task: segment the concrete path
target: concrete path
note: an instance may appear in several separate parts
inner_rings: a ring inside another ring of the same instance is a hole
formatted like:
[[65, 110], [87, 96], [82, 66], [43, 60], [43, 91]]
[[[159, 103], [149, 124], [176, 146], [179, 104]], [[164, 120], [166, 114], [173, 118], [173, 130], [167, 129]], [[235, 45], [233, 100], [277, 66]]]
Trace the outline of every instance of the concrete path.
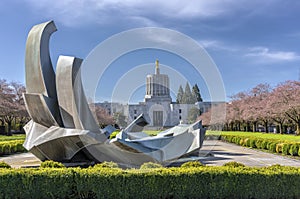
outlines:
[[29, 153], [21, 153], [17, 154], [7, 156], [1, 157], [0, 156], [0, 161], [3, 161], [7, 163], [13, 167], [13, 168], [28, 167], [36, 167], [40, 165], [41, 161], [34, 156], [33, 154]]
[[[176, 162], [178, 163], [183, 162], [190, 160], [200, 160], [203, 164], [208, 165], [222, 165], [227, 162], [234, 161], [242, 163], [248, 166], [254, 166], [259, 167], [268, 166], [276, 164], [300, 167], [300, 160], [291, 158], [287, 156], [276, 155], [247, 148], [236, 145], [213, 140], [205, 140], [202, 149], [200, 150], [199, 157], [195, 156], [188, 158], [183, 158]], [[22, 153], [4, 157], [0, 157], [0, 161], [3, 161], [9, 164], [15, 168], [26, 167], [39, 166], [40, 162], [35, 156], [30, 153]]]
[[[200, 150], [200, 154], [204, 155], [208, 154], [207, 156], [200, 159], [201, 162], [206, 165], [222, 165], [227, 162], [234, 161], [242, 163], [248, 166], [254, 166], [258, 167], [269, 166], [276, 164], [279, 164], [285, 166], [291, 166], [300, 167], [300, 160], [291, 158], [288, 156], [277, 155], [247, 148], [232, 144], [223, 142], [216, 140], [205, 140], [202, 149]], [[212, 154], [211, 157], [209, 154]]]

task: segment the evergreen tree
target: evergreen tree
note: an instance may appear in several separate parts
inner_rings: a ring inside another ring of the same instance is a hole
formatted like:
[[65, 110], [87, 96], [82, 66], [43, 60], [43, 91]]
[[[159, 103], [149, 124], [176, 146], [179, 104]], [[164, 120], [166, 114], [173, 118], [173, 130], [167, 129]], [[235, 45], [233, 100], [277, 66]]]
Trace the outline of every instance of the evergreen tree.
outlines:
[[181, 102], [182, 104], [184, 94], [182, 86], [180, 85], [176, 98], [176, 102], [180, 104]]
[[195, 99], [195, 103], [198, 102], [202, 102], [203, 100], [201, 96], [200, 91], [197, 84], [195, 84], [192, 89], [192, 93]]
[[185, 90], [183, 98], [183, 104], [194, 104], [193, 96], [188, 82], [187, 81], [185, 88]]

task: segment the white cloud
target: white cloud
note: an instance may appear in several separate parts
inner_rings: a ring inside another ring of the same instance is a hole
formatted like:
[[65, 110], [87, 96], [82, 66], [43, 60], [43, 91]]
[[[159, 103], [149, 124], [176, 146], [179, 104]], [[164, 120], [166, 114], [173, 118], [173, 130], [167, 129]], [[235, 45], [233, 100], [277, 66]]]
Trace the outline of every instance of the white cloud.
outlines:
[[116, 22], [117, 24], [121, 20], [127, 21], [129, 23], [135, 22], [144, 25], [157, 25], [157, 23], [161, 22], [162, 17], [177, 19], [202, 18], [208, 18], [229, 15], [242, 10], [249, 11], [257, 6], [257, 1], [251, 1], [251, 2], [244, 0], [238, 1], [230, 0], [198, 1], [166, 0], [164, 1], [158, 0], [147, 1], [141, 0], [66, 0], [25, 0], [32, 8], [44, 13], [49, 17], [55, 18], [61, 22], [68, 26], [87, 23], [99, 23], [103, 24]]
[[145, 17], [139, 16], [134, 16], [127, 18], [131, 21], [133, 21], [138, 24], [142, 24], [149, 27], [161, 27], [159, 26], [161, 25], [156, 22], [152, 20]]
[[289, 51], [272, 51], [268, 48], [259, 46], [260, 47], [255, 47], [249, 48], [249, 52], [245, 54], [247, 55], [245, 56], [251, 57], [255, 57], [259, 59], [259, 61], [263, 62], [267, 62], [286, 61], [293, 61], [298, 60], [300, 59], [300, 55], [297, 54], [297, 53]]
[[213, 50], [230, 51], [236, 51], [239, 49], [236, 47], [227, 45], [223, 42], [216, 40], [198, 40], [198, 43], [205, 48]]

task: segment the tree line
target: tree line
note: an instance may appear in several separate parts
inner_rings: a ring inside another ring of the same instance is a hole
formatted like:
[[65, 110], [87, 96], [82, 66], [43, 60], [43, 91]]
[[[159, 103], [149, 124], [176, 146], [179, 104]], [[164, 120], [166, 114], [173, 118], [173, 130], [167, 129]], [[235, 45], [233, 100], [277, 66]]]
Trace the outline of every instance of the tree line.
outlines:
[[29, 116], [27, 113], [22, 93], [25, 93], [25, 88], [22, 84], [12, 81], [14, 82], [8, 82], [4, 79], [0, 79], [0, 127], [1, 133], [5, 133], [5, 126], [7, 129], [8, 134], [11, 134], [13, 126], [15, 131], [22, 131], [23, 129], [24, 124], [29, 121]]
[[192, 90], [191, 91], [190, 86], [187, 81], [184, 92], [183, 89], [182, 85], [179, 86], [179, 89], [176, 98], [176, 102], [180, 104], [195, 104], [197, 102], [202, 102], [203, 100], [200, 93], [200, 90], [197, 84], [195, 84], [192, 88]]
[[[26, 89], [24, 85], [20, 83], [14, 81], [10, 82], [4, 79], [0, 79], [0, 133], [4, 134], [11, 135], [13, 130], [20, 132], [23, 132], [23, 127], [30, 119], [26, 109], [22, 93], [26, 93]], [[94, 104], [94, 116], [100, 126], [103, 127], [110, 124], [114, 125], [118, 122], [123, 125], [125, 120], [124, 118], [125, 116], [120, 113], [117, 113], [112, 116], [103, 108]]]
[[[227, 103], [221, 104], [217, 107], [214, 107], [217, 113], [212, 118], [212, 109], [198, 118], [202, 119], [204, 124], [210, 126], [210, 128], [217, 128], [222, 126], [223, 130], [250, 131], [257, 132], [259, 125], [263, 126], [265, 132], [269, 132], [269, 126], [275, 126], [272, 132], [277, 132], [282, 134], [294, 130], [298, 136], [300, 133], [300, 81], [287, 81], [277, 85], [276, 87], [272, 87], [268, 84], [260, 84], [256, 86], [249, 91], [240, 92], [232, 96], [231, 97], [231, 101]], [[219, 114], [224, 110], [226, 116]]]
[[126, 127], [127, 126], [126, 117], [123, 113], [119, 112], [117, 112], [113, 113], [113, 115], [109, 113], [106, 109], [102, 107], [98, 104], [97, 103], [93, 105], [94, 107], [95, 108], [90, 110], [94, 110], [93, 113], [95, 114], [94, 117], [97, 121], [99, 126], [102, 128], [103, 128], [108, 125], [112, 125], [118, 128]]

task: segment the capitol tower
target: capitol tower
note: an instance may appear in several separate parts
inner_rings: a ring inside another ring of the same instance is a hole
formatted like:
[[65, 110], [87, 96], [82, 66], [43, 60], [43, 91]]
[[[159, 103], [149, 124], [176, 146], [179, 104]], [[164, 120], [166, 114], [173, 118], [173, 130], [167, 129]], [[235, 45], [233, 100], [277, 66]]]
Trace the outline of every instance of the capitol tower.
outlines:
[[170, 94], [169, 83], [169, 79], [168, 75], [162, 74], [160, 74], [159, 62], [160, 61], [156, 60], [155, 65], [155, 74], [147, 75], [146, 80], [146, 89], [145, 102], [152, 101], [162, 101], [160, 100], [171, 102], [172, 100]]

